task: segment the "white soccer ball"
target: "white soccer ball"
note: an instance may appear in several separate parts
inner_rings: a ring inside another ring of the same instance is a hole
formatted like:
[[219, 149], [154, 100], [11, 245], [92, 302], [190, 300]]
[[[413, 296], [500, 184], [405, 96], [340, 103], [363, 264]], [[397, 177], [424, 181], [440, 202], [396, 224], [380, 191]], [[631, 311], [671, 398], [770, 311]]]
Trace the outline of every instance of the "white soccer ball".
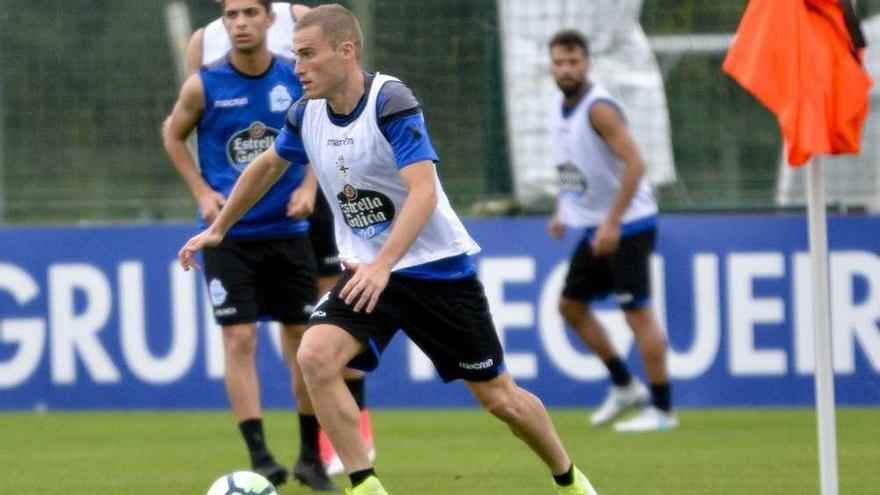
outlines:
[[256, 473], [248, 471], [238, 471], [232, 473], [226, 474], [215, 481], [208, 490], [206, 495], [279, 495], [272, 483], [262, 476]]

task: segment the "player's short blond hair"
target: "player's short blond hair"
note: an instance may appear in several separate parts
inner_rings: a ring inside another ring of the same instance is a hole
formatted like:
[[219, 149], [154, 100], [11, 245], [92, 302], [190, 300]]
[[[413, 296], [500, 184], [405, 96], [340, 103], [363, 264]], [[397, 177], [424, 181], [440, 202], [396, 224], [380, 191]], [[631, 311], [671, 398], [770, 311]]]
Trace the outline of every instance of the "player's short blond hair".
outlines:
[[324, 37], [335, 50], [342, 42], [352, 42], [359, 59], [363, 43], [363, 35], [357, 18], [346, 8], [338, 4], [326, 4], [312, 9], [300, 18], [295, 25], [295, 31], [314, 26], [319, 26]]

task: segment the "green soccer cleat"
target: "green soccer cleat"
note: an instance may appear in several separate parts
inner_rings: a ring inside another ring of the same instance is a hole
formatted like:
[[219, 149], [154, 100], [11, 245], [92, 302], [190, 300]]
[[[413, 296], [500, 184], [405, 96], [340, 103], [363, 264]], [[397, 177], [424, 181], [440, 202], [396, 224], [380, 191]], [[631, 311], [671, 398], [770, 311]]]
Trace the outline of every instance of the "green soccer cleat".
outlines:
[[596, 491], [591, 484], [585, 475], [575, 466], [574, 468], [574, 480], [571, 485], [565, 486], [556, 485], [557, 495], [598, 495]]
[[370, 476], [355, 487], [346, 490], [346, 494], [351, 495], [388, 495], [388, 493], [376, 476]]

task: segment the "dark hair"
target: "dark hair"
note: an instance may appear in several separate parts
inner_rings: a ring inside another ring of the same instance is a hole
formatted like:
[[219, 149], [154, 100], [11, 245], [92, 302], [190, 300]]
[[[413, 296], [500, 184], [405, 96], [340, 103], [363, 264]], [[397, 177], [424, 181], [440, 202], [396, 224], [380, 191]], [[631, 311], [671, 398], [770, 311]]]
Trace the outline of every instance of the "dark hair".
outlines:
[[549, 42], [549, 47], [560, 46], [566, 47], [570, 49], [577, 47], [581, 48], [585, 55], [589, 56], [589, 43], [585, 35], [584, 35], [579, 31], [573, 29], [558, 31]]
[[[272, 13], [272, 0], [257, 0], [258, 3], [264, 7], [267, 13]], [[226, 0], [214, 0], [221, 6], [221, 11], [225, 9]]]
[[319, 26], [324, 37], [334, 49], [344, 42], [349, 41], [353, 43], [359, 57], [363, 43], [363, 35], [357, 18], [346, 8], [338, 4], [328, 4], [319, 6], [310, 10], [297, 21], [293, 30], [297, 31], [312, 26]]

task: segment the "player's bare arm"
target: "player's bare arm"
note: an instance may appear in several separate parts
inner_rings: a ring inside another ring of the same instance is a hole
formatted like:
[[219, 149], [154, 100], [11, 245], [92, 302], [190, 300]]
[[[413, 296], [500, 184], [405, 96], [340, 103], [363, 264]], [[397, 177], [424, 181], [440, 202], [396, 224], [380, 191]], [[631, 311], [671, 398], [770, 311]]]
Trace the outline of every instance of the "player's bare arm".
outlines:
[[178, 258], [181, 265], [185, 270], [199, 267], [195, 261], [194, 256], [201, 248], [219, 245], [228, 230], [262, 197], [284, 172], [290, 163], [276, 153], [274, 147], [270, 147], [250, 163], [236, 182], [224, 207], [217, 217], [206, 230], [188, 240], [178, 253]]
[[201, 64], [204, 28], [200, 28], [191, 36], [186, 49], [185, 56], [187, 75], [194, 74], [199, 68]]
[[614, 253], [618, 248], [621, 232], [621, 220], [638, 188], [639, 183], [644, 173], [644, 167], [642, 159], [634, 139], [625, 124], [623, 117], [615, 107], [606, 103], [598, 102], [591, 107], [589, 115], [591, 124], [602, 137], [609, 148], [625, 167], [624, 174], [621, 180], [621, 185], [606, 219], [598, 229], [593, 240], [593, 251], [598, 256], [604, 256]]
[[314, 210], [316, 195], [318, 187], [317, 180], [312, 167], [308, 163], [305, 167], [305, 173], [302, 184], [293, 190], [289, 201], [287, 207], [286, 213], [288, 217], [300, 219], [308, 217]]
[[357, 267], [354, 275], [340, 292], [340, 297], [348, 304], [355, 304], [353, 309], [357, 312], [364, 310], [369, 314], [374, 309], [381, 293], [387, 284], [391, 270], [409, 249], [432, 215], [438, 200], [435, 179], [435, 166], [433, 162], [426, 160], [406, 166], [400, 170], [401, 177], [408, 190], [408, 195], [402, 206], [400, 215], [394, 224], [387, 240], [373, 262]]
[[178, 172], [184, 180], [199, 205], [201, 214], [205, 220], [210, 222], [216, 217], [225, 201], [224, 197], [219, 193], [213, 190], [204, 180], [186, 143], [187, 138], [195, 128], [204, 110], [204, 90], [201, 79], [198, 75], [191, 75], [184, 83], [171, 114], [163, 127], [163, 141], [165, 149]]

